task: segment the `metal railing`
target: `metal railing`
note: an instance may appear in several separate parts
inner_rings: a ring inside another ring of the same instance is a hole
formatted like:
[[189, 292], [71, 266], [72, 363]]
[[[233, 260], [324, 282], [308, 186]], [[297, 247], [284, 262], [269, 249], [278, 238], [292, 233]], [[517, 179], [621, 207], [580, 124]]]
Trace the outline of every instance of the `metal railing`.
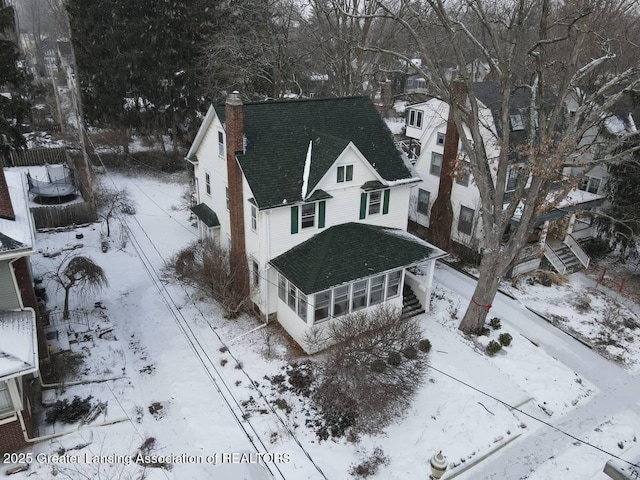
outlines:
[[567, 270], [567, 267], [554, 250], [547, 244], [544, 244], [544, 254], [545, 256], [558, 273], [566, 274]]
[[590, 258], [582, 248], [571, 234], [568, 234], [565, 238], [563, 242], [572, 252], [576, 256], [580, 262], [584, 267], [584, 268], [588, 268], [590, 262]]

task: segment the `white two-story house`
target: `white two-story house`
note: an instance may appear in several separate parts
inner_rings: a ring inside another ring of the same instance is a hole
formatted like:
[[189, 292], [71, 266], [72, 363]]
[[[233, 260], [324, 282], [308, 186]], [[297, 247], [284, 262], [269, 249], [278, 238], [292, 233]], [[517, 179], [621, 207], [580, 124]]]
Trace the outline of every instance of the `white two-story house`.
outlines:
[[[439, 191], [449, 111], [449, 104], [436, 98], [410, 106], [407, 110], [406, 136], [420, 144], [411, 160], [422, 181], [412, 186], [410, 218], [418, 230], [429, 230], [432, 208]], [[539, 218], [536, 235], [532, 236], [529, 250], [520, 255], [510, 273], [517, 274], [539, 268], [544, 256], [557, 269], [564, 272], [588, 263], [588, 259], [571, 234], [581, 226], [576, 214], [602, 205], [603, 197], [590, 191], [573, 190], [557, 208]], [[500, 145], [497, 140], [502, 128], [511, 128], [511, 151], [516, 152], [519, 144], [526, 141], [528, 129], [537, 127], [529, 125], [528, 106], [531, 98], [522, 90], [513, 92], [508, 125], [500, 125], [501, 92], [498, 84], [491, 82], [475, 82], [473, 86], [475, 95], [482, 108], [480, 113], [482, 120], [481, 131], [489, 158], [498, 158]], [[480, 195], [470, 171], [470, 167], [461, 142], [454, 151], [456, 166], [450, 197], [454, 218], [451, 226], [450, 237], [456, 244], [473, 252], [481, 252], [483, 235], [480, 217]], [[514, 191], [517, 184], [517, 155], [513, 154], [514, 162], [509, 172], [506, 192]], [[470, 134], [465, 126], [465, 135], [470, 139]], [[519, 222], [516, 214], [511, 223]], [[510, 200], [507, 194], [505, 200]]]
[[384, 302], [402, 308], [404, 284], [410, 284], [424, 309], [428, 309], [435, 259], [445, 255], [443, 251], [407, 233], [408, 212], [412, 185], [420, 181], [394, 143], [390, 132], [372, 103], [365, 98], [346, 98], [276, 102], [243, 103], [234, 91], [223, 105], [210, 108], [187, 156], [194, 168], [198, 204], [192, 209], [199, 219], [201, 236], [212, 238], [231, 250], [232, 258], [245, 258], [249, 265], [252, 301], [265, 318], [276, 317], [291, 336], [309, 353], [317, 348], [305, 343], [305, 335], [314, 327], [320, 328], [346, 314], [375, 307]]

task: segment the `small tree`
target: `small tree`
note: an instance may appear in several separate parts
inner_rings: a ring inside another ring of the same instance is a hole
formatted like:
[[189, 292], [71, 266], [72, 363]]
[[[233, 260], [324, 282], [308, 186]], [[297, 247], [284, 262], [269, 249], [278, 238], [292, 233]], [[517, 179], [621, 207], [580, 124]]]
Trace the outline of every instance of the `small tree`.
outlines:
[[249, 278], [248, 265], [244, 264], [240, 266], [234, 265], [230, 260], [230, 252], [222, 247], [216, 242], [212, 240], [205, 240], [193, 244], [180, 251], [172, 260], [169, 266], [180, 280], [194, 284], [208, 295], [212, 296], [224, 309], [226, 318], [235, 318], [250, 307], [251, 292], [247, 292], [243, 285], [243, 279]]
[[82, 293], [89, 293], [97, 291], [108, 285], [108, 282], [104, 270], [89, 257], [78, 255], [74, 255], [65, 258], [60, 262], [55, 271], [47, 275], [65, 291], [63, 315], [65, 319], [69, 319], [69, 293], [74, 287]]
[[129, 192], [125, 189], [117, 190], [113, 190], [103, 187], [99, 187], [95, 194], [95, 198], [100, 218], [105, 220], [107, 228], [107, 237], [110, 237], [110, 222], [117, 214], [135, 214], [135, 203], [131, 198]]

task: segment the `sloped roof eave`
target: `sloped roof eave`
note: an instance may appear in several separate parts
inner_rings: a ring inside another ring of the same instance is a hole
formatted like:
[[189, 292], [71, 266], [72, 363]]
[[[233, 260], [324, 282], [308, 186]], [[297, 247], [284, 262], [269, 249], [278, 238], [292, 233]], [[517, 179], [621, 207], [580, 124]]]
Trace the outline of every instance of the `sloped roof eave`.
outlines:
[[447, 254], [434, 246], [403, 231], [384, 227], [358, 223], [347, 223], [329, 228], [272, 260], [271, 265], [294, 284], [305, 294], [311, 294], [349, 282], [401, 268], [405, 268], [444, 256]]

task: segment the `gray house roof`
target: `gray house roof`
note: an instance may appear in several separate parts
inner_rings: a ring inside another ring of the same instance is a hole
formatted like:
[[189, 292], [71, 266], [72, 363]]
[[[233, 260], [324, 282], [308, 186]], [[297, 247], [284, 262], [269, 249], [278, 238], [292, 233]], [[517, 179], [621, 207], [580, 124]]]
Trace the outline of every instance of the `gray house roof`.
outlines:
[[[373, 104], [367, 98], [352, 97], [327, 99], [247, 103], [243, 106], [244, 132], [246, 139], [246, 149], [237, 158], [252, 191], [256, 205], [261, 209], [270, 208], [302, 201], [301, 194], [304, 166], [310, 142], [312, 142], [312, 159], [307, 193], [311, 194], [320, 180], [350, 142], [354, 144], [380, 176], [387, 181], [409, 180], [413, 176], [402, 158], [402, 154], [396, 147], [391, 133]], [[224, 105], [214, 107], [224, 124]]]
[[446, 255], [446, 253], [434, 246], [400, 230], [359, 223], [348, 223], [334, 226], [316, 235], [272, 260], [271, 264], [305, 294], [309, 294], [327, 289], [340, 284], [395, 269], [417, 264], [430, 259]]

